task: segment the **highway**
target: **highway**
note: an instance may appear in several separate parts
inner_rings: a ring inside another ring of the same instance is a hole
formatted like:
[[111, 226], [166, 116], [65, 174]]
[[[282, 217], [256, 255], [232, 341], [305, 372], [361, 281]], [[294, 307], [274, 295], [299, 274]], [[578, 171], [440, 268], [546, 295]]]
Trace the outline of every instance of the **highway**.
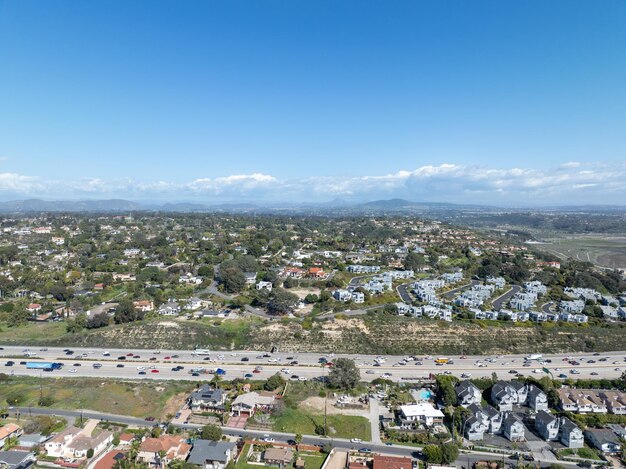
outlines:
[[[618, 378], [626, 367], [625, 352], [608, 352], [595, 355], [590, 353], [544, 354], [544, 364], [532, 361], [530, 366], [524, 366], [524, 355], [448, 357], [454, 363], [438, 366], [432, 357], [419, 356], [419, 360], [404, 360], [410, 357], [343, 354], [292, 353], [280, 352], [272, 354], [260, 351], [212, 351], [207, 355], [197, 355], [188, 350], [152, 350], [73, 348], [73, 355], [68, 355], [60, 348], [32, 348], [28, 351], [34, 356], [25, 356], [27, 347], [5, 346], [0, 351], [0, 371], [8, 374], [51, 377], [66, 376], [104, 377], [130, 379], [195, 380], [206, 381], [210, 375], [191, 376], [190, 369], [201, 367], [212, 370], [219, 367], [226, 371], [225, 379], [243, 378], [264, 379], [284, 369], [289, 369], [283, 374], [288, 378], [295, 375], [301, 379], [310, 379], [323, 376], [329, 369], [320, 365], [321, 357], [331, 362], [338, 357], [354, 359], [361, 372], [362, 380], [369, 381], [381, 377], [396, 381], [407, 381], [428, 378], [431, 373], [445, 373], [463, 377], [491, 377], [494, 372], [502, 379], [514, 376], [513, 370], [524, 375], [543, 376], [542, 368], [546, 367], [556, 377], [561, 374], [574, 378]], [[63, 369], [47, 372], [28, 368], [20, 362], [49, 361], [64, 363]], [[568, 358], [580, 364], [574, 365], [564, 360]], [[13, 366], [6, 366], [6, 361], [14, 361]], [[182, 370], [172, 370], [178, 366], [183, 366]], [[101, 364], [100, 368], [94, 368], [93, 364]]]

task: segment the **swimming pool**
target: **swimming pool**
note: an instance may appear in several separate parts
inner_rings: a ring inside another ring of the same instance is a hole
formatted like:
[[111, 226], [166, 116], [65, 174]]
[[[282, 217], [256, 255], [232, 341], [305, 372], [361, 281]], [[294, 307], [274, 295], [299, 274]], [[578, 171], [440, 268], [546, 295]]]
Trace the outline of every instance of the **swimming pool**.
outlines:
[[418, 395], [420, 399], [425, 400], [429, 400], [432, 398], [433, 394], [431, 390], [427, 389], [424, 389], [420, 390]]

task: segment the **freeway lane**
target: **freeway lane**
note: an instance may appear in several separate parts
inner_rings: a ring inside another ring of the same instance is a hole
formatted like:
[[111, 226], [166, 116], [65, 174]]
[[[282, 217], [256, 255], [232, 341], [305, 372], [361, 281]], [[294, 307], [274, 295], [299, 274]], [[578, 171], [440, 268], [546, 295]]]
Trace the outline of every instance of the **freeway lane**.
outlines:
[[[319, 364], [320, 354], [304, 353], [295, 354], [242, 351], [232, 352], [212, 352], [207, 356], [194, 355], [189, 351], [162, 351], [132, 350], [74, 349], [74, 356], [68, 356], [58, 347], [32, 351], [37, 357], [24, 357], [24, 347], [7, 347], [0, 351], [0, 367], [10, 359], [16, 363], [12, 366], [3, 366], [0, 371], [17, 375], [40, 376], [83, 376], [131, 379], [151, 379], [208, 380], [210, 375], [190, 376], [190, 368], [201, 367], [213, 370], [218, 367], [226, 370], [226, 379], [243, 378], [247, 375], [252, 375], [253, 379], [264, 379], [286, 368], [299, 377], [310, 379], [324, 375], [325, 371]], [[528, 376], [545, 366], [556, 376], [563, 373], [573, 378], [618, 378], [626, 367], [625, 352], [607, 352], [596, 356], [589, 354], [563, 354], [543, 355], [552, 362], [541, 365], [533, 361], [531, 366], [523, 367], [524, 355], [512, 355], [497, 357], [452, 357], [455, 363], [437, 367], [432, 357], [422, 357], [421, 362], [409, 361], [402, 365], [402, 357], [396, 356], [378, 357], [379, 367], [375, 364], [377, 356], [327, 355], [326, 359], [331, 361], [339, 356], [354, 359], [361, 372], [362, 379], [369, 381], [382, 376], [396, 381], [428, 378], [429, 374], [446, 372], [460, 377], [464, 374], [469, 374], [473, 377], [490, 377], [495, 371], [502, 379], [513, 375], [508, 372], [514, 370]], [[26, 369], [20, 362], [35, 361], [39, 360], [60, 362], [64, 364], [63, 369], [50, 372]], [[573, 366], [563, 360], [567, 357], [577, 360], [581, 365]], [[174, 366], [185, 366], [183, 371], [172, 371]], [[138, 367], [145, 368], [146, 375], [139, 375]], [[257, 365], [262, 367], [259, 373], [252, 373]], [[138, 355], [140, 359], [130, 358], [129, 354]], [[101, 368], [93, 368], [96, 363], [102, 364]], [[298, 365], [289, 365], [294, 360], [298, 361]], [[569, 374], [574, 368], [578, 374]], [[103, 352], [109, 352], [111, 356], [104, 356]], [[150, 371], [152, 365], [158, 372]], [[82, 354], [87, 358], [77, 358]], [[126, 360], [117, 360], [123, 356]]]

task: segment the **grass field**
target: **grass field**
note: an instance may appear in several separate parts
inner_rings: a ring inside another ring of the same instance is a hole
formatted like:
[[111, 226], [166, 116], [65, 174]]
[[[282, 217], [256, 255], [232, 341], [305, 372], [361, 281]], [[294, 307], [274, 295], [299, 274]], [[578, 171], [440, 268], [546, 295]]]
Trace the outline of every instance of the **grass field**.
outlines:
[[66, 328], [64, 323], [60, 322], [36, 323], [30, 322], [22, 326], [9, 328], [6, 324], [0, 323], [0, 343], [7, 344], [26, 344], [50, 341], [61, 337], [66, 334]]
[[579, 236], [581, 237], [562, 238], [550, 240], [550, 244], [543, 244], [535, 245], [536, 248], [546, 251], [561, 258], [568, 257], [582, 261], [590, 262], [604, 267], [615, 268], [626, 268], [626, 238], [622, 237], [595, 237]]
[[[323, 426], [324, 420], [323, 415], [315, 415], [299, 409], [286, 408], [281, 415], [274, 420], [273, 427], [274, 431], [288, 432], [306, 434], [315, 434], [316, 425]], [[327, 426], [329, 430], [329, 435], [340, 438], [360, 438], [366, 441], [370, 439], [371, 433], [370, 421], [364, 417], [339, 415], [327, 415]]]
[[159, 418], [172, 411], [168, 405], [170, 401], [187, 394], [195, 388], [194, 384], [180, 381], [156, 382], [118, 381], [93, 378], [62, 378], [41, 380], [34, 377], [13, 377], [8, 381], [3, 382], [0, 388], [0, 405], [6, 404], [20, 406], [38, 405], [40, 393], [47, 398], [51, 398], [51, 407], [71, 410], [78, 409], [86, 409], [102, 412], [140, 417], [153, 416]]

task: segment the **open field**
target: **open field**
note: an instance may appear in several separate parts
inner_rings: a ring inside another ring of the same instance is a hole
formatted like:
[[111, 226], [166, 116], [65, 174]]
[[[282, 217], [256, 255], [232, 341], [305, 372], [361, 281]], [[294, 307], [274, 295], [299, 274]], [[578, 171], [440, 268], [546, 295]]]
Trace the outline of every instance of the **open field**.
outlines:
[[71, 378], [41, 379], [33, 377], [11, 377], [9, 381], [3, 382], [0, 388], [0, 405], [38, 406], [40, 395], [50, 400], [50, 407], [72, 410], [85, 409], [101, 412], [140, 417], [152, 416], [160, 418], [171, 411], [171, 402], [180, 400], [181, 395], [186, 395], [195, 388], [195, 384], [181, 381], [146, 382], [91, 378]]
[[543, 244], [535, 245], [535, 247], [561, 258], [568, 257], [582, 261], [590, 262], [603, 267], [626, 269], [626, 237], [595, 237], [579, 236], [581, 237], [561, 238], [549, 240], [551, 244]]
[[[304, 434], [315, 434], [316, 426], [323, 426], [324, 420], [323, 414], [312, 414], [304, 410], [287, 408], [283, 411], [281, 415], [274, 420], [273, 427], [274, 431], [299, 433]], [[365, 441], [370, 441], [371, 428], [369, 420], [364, 417], [340, 415], [333, 414], [327, 416], [327, 424], [329, 435], [339, 438], [360, 438]]]
[[66, 327], [64, 323], [60, 322], [37, 323], [31, 322], [23, 326], [17, 327], [9, 327], [4, 323], [0, 323], [0, 343], [11, 344], [34, 344], [48, 342], [62, 338], [66, 333]]

